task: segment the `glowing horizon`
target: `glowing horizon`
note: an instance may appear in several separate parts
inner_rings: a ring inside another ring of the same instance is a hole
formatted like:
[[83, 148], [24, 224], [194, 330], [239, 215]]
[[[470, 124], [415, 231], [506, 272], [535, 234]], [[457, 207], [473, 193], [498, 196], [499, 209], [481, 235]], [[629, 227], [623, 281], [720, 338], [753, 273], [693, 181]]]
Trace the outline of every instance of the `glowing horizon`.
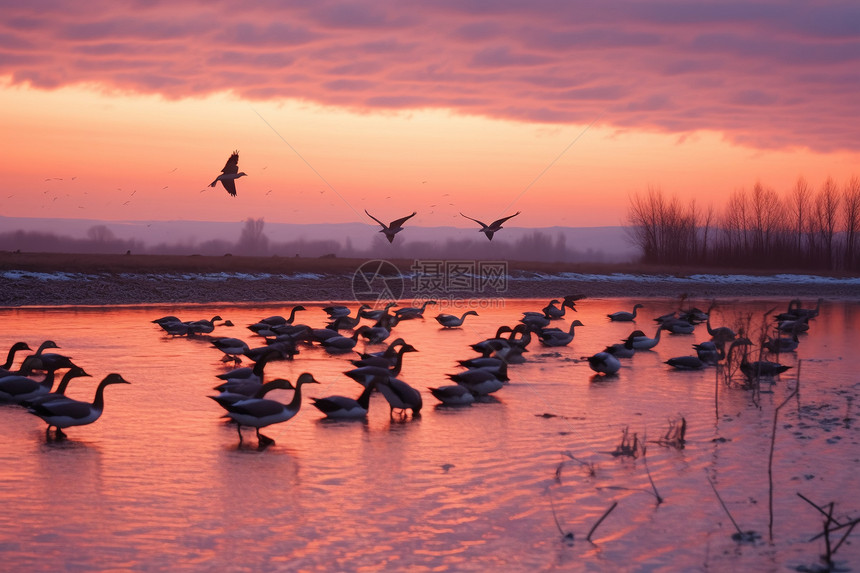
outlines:
[[[816, 12], [764, 1], [757, 10], [707, 5], [630, 6], [625, 14], [586, 4], [576, 8], [552, 3], [481, 5], [448, 2], [426, 8], [326, 1], [314, 6], [217, 6], [185, 1], [172, 10], [157, 5], [133, 11], [105, 3], [103, 12], [64, 7], [48, 14], [10, 3], [8, 20], [0, 29], [19, 44], [0, 48], [0, 103], [3, 107], [4, 140], [5, 216], [115, 220], [238, 220], [262, 217], [271, 222], [368, 222], [364, 209], [387, 221], [418, 210], [410, 225], [471, 227], [459, 212], [487, 221], [522, 210], [509, 226], [615, 226], [624, 223], [631, 195], [655, 187], [672, 196], [719, 209], [730, 193], [761, 183], [784, 195], [801, 175], [816, 189], [830, 176], [841, 186], [859, 172], [860, 142], [854, 130], [857, 40], [841, 23], [857, 9], [837, 4]], [[238, 198], [208, 187], [234, 148], [240, 150]], [[759, 41], [762, 29], [772, 34], [770, 48]]]

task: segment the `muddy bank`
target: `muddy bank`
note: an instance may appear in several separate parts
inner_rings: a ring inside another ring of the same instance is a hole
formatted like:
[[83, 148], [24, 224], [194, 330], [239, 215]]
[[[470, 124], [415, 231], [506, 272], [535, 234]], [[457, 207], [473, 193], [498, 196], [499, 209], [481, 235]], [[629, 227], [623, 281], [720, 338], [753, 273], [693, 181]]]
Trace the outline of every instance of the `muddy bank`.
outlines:
[[[638, 267], [627, 265], [580, 265], [506, 262], [492, 262], [482, 273], [467, 260], [456, 269], [409, 260], [373, 261], [329, 258], [227, 257], [123, 255], [79, 255], [0, 253], [0, 307], [34, 306], [235, 302], [374, 300], [392, 295], [398, 298], [550, 298], [579, 293], [591, 297], [678, 297], [686, 295], [694, 299], [736, 297], [860, 299], [860, 282], [855, 278], [843, 276], [816, 277], [800, 274], [779, 275], [726, 270], [720, 272], [702, 269], [695, 273], [678, 269]], [[362, 277], [379, 278], [372, 285]]]

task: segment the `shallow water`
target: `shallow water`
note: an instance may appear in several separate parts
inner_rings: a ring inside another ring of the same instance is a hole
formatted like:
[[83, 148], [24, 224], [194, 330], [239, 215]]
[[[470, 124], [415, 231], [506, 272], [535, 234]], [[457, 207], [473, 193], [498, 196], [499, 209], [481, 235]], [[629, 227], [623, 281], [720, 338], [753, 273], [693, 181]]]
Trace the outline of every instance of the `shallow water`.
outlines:
[[[824, 547], [821, 514], [797, 496], [798, 492], [821, 505], [834, 501], [837, 520], [860, 514], [858, 405], [860, 361], [852, 334], [860, 325], [860, 304], [827, 302], [796, 353], [779, 357], [793, 367], [802, 358], [800, 399], [785, 406], [779, 413], [773, 463], [773, 543], [768, 540], [768, 459], [775, 408], [795, 385], [796, 368], [785, 374], [754, 403], [750, 392], [721, 386], [715, 402], [716, 371], [676, 372], [662, 363], [670, 357], [692, 353], [691, 344], [709, 338], [703, 324], [691, 335], [665, 335], [656, 349], [625, 360], [619, 376], [599, 379], [580, 359], [640, 328], [653, 335], [654, 317], [678, 308], [675, 300], [650, 300], [635, 324], [608, 322], [606, 313], [632, 308], [633, 300], [587, 298], [574, 316], [584, 323], [569, 347], [543, 348], [534, 340], [525, 364], [510, 366], [510, 382], [488, 402], [462, 408], [441, 407], [426, 388], [449, 383], [444, 374], [458, 372], [455, 360], [474, 356], [468, 345], [494, 334], [498, 324], [514, 324], [525, 310], [540, 310], [546, 300], [506, 300], [467, 318], [463, 328], [443, 331], [431, 318], [402, 322], [394, 331], [420, 350], [407, 355], [401, 378], [422, 391], [425, 405], [420, 418], [392, 421], [384, 397], [373, 395], [367, 422], [326, 422], [308, 397], [360, 394], [361, 387], [342, 374], [351, 355], [332, 357], [320, 349], [304, 347], [294, 361], [268, 364], [266, 376], [290, 378], [309, 371], [323, 384], [306, 386], [303, 410], [292, 420], [263, 430], [277, 442], [260, 451], [251, 429], [240, 448], [235, 427], [223, 422], [221, 408], [206, 397], [227, 367], [206, 340], [167, 337], [151, 320], [170, 313], [189, 321], [219, 315], [237, 326], [218, 326], [213, 335], [241, 337], [254, 346], [263, 342], [243, 327], [271, 314], [287, 314], [291, 305], [210, 305], [2, 310], [4, 348], [21, 339], [34, 347], [50, 337], [94, 378], [73, 381], [66, 394], [90, 400], [98, 381], [109, 372], [120, 372], [132, 385], [107, 387], [105, 415], [93, 425], [67, 429], [67, 441], [46, 441], [44, 422], [16, 406], [0, 406], [0, 502], [0, 544], [5, 570], [336, 571], [486, 571], [582, 570], [586, 571], [775, 570], [816, 565]], [[619, 444], [625, 426], [640, 439], [657, 440], [680, 417], [687, 419], [687, 445], [681, 450], [649, 443], [645, 459], [609, 455]], [[733, 325], [788, 301], [740, 300], [725, 303], [713, 313], [713, 325]], [[855, 532], [834, 556], [847, 567], [860, 563], [860, 533]], [[734, 542], [735, 527], [708, 482], [709, 476], [739, 527], [762, 536], [754, 543]], [[324, 324], [323, 305], [306, 304], [297, 321], [317, 326]], [[614, 502], [618, 504], [586, 541], [587, 534]], [[664, 502], [657, 505], [647, 471]], [[280, 390], [269, 396], [289, 400], [290, 392]], [[571, 316], [555, 324], [566, 329]]]

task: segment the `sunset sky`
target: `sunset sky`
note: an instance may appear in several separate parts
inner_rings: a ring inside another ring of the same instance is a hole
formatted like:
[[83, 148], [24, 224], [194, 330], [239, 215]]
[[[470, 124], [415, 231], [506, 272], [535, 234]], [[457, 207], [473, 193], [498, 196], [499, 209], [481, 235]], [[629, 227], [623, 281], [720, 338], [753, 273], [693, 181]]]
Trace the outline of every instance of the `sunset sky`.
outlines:
[[[655, 186], [668, 194], [719, 207], [731, 192], [760, 182], [784, 194], [802, 175], [816, 188], [830, 175], [841, 185], [860, 171], [860, 6], [855, 2], [581, 2], [534, 0], [352, 1], [88, 2], [3, 0], [0, 27], [0, 117], [4, 182], [1, 216], [124, 220], [177, 219], [231, 221], [262, 217], [271, 222], [370, 222], [363, 209], [387, 221], [418, 210], [410, 224], [472, 226], [459, 212], [487, 221], [522, 210], [510, 227], [623, 225], [630, 195]], [[208, 187], [234, 149], [240, 150], [238, 198]]]

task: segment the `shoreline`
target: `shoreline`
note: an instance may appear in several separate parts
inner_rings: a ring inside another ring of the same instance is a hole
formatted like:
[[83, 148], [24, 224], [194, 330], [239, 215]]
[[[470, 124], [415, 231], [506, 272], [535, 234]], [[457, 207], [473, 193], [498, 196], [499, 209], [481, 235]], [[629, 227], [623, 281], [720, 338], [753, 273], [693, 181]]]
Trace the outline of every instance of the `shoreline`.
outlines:
[[749, 271], [745, 269], [686, 269], [625, 264], [516, 262], [500, 261], [488, 262], [489, 276], [475, 271], [475, 261], [460, 261], [467, 272], [452, 278], [452, 286], [427, 289], [417, 282], [416, 264], [441, 262], [392, 259], [388, 261], [327, 258], [162, 256], [146, 255], [95, 255], [0, 252], [0, 308], [121, 305], [208, 304], [375, 300], [380, 293], [362, 288], [356, 274], [358, 269], [376, 271], [382, 264], [401, 272], [392, 288], [395, 299], [408, 300], [435, 298], [453, 300], [507, 298], [517, 299], [556, 298], [578, 293], [592, 298], [645, 298], [686, 296], [692, 299], [744, 297], [860, 300], [860, 278], [852, 275]]

